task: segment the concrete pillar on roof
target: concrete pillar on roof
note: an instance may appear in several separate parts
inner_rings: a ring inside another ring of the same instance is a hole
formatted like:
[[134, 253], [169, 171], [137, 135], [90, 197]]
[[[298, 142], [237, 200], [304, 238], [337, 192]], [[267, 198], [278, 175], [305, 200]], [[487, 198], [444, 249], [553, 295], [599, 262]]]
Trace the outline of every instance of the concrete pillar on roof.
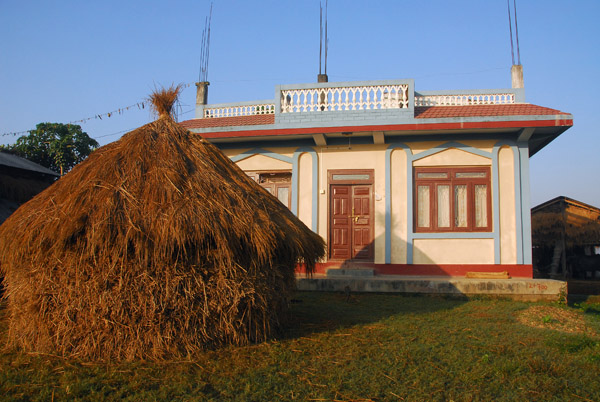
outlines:
[[197, 87], [196, 106], [202, 105], [206, 105], [207, 103], [208, 91], [209, 82], [203, 81], [205, 82], [198, 82], [195, 84]]
[[513, 65], [511, 69], [512, 84], [512, 88], [524, 88], [523, 70], [523, 66], [521, 65]]

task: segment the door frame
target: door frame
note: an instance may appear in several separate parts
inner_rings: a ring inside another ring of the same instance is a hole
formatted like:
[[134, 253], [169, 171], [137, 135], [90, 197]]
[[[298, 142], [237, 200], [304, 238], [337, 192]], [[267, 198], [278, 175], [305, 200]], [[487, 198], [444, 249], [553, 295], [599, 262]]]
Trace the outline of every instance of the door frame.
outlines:
[[374, 249], [374, 242], [375, 238], [374, 233], [375, 207], [374, 201], [375, 199], [374, 192], [374, 169], [328, 169], [328, 181], [327, 186], [328, 190], [327, 211], [327, 231], [328, 245], [327, 256], [329, 261], [341, 261], [340, 259], [331, 259], [332, 253], [331, 245], [332, 233], [332, 187], [335, 185], [371, 185], [371, 196], [370, 202], [372, 217], [369, 224], [372, 239], [371, 242], [371, 252], [372, 258], [359, 261], [371, 262], [374, 261], [375, 250]]

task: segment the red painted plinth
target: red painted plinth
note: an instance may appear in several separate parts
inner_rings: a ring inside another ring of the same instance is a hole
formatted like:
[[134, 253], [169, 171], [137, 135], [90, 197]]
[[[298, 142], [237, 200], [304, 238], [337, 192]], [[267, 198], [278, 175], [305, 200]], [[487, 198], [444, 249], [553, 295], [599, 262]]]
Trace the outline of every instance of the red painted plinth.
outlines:
[[[512, 265], [502, 264], [439, 264], [382, 264], [355, 262], [345, 265], [344, 262], [337, 262], [318, 263], [314, 273], [319, 274], [325, 274], [328, 268], [346, 268], [350, 269], [367, 268], [374, 269], [376, 275], [429, 276], [463, 277], [469, 272], [508, 272], [511, 277], [516, 278], [533, 278], [533, 269], [531, 264], [516, 264]], [[303, 265], [297, 268], [297, 273], [305, 273]]]

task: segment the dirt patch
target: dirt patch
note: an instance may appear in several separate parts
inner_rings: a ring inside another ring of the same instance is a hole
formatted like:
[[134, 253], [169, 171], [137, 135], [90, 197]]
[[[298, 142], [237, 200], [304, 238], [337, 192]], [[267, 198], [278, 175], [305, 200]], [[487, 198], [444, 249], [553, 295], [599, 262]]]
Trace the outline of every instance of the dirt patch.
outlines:
[[593, 336], [600, 336], [600, 335], [586, 324], [583, 312], [579, 311], [552, 306], [546, 306], [536, 305], [517, 313], [517, 320], [521, 323], [532, 327], [548, 329], [569, 333], [578, 334], [585, 334]]

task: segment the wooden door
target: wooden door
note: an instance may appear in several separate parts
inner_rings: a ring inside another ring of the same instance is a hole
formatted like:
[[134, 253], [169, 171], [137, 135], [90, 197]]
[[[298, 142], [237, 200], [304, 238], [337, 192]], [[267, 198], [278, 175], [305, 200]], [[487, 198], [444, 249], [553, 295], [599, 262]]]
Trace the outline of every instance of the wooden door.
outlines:
[[330, 258], [348, 260], [352, 259], [373, 260], [372, 201], [372, 185], [331, 185], [330, 223]]
[[372, 232], [372, 210], [371, 201], [372, 197], [371, 190], [371, 185], [352, 185], [352, 194], [353, 216], [351, 220], [353, 233], [352, 238], [352, 250], [354, 259], [373, 259], [373, 250], [372, 243], [373, 239]]

